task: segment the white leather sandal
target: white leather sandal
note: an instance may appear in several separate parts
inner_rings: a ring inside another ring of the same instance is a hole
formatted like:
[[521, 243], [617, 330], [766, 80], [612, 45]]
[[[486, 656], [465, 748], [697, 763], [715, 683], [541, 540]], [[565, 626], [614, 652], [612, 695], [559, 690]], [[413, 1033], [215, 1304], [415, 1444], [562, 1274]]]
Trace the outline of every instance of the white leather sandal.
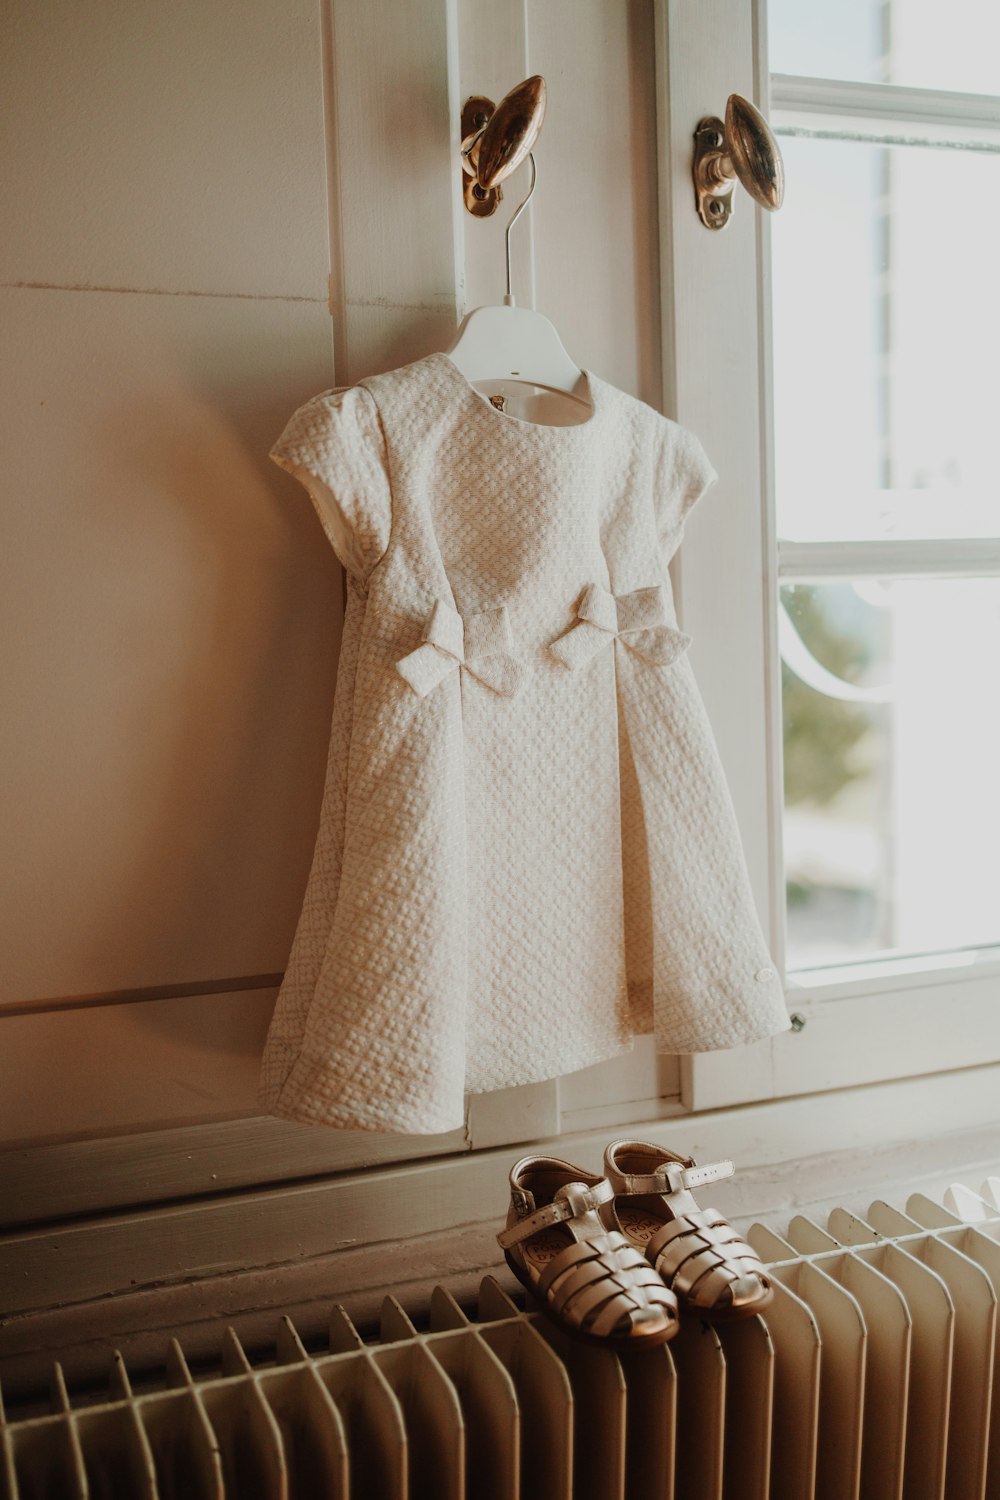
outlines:
[[648, 1143], [621, 1140], [610, 1143], [605, 1152], [605, 1175], [615, 1191], [614, 1216], [627, 1240], [641, 1251], [682, 1303], [710, 1320], [738, 1319], [756, 1314], [773, 1301], [773, 1287], [761, 1261], [722, 1215], [711, 1209], [700, 1209], [690, 1190], [732, 1175], [735, 1166], [728, 1160], [699, 1168], [694, 1161]]
[[621, 1351], [656, 1346], [670, 1338], [678, 1328], [677, 1299], [643, 1256], [614, 1225], [608, 1210], [614, 1190], [606, 1180], [554, 1157], [526, 1156], [510, 1169], [510, 1204], [506, 1228], [496, 1236], [513, 1273], [560, 1328], [583, 1341]]

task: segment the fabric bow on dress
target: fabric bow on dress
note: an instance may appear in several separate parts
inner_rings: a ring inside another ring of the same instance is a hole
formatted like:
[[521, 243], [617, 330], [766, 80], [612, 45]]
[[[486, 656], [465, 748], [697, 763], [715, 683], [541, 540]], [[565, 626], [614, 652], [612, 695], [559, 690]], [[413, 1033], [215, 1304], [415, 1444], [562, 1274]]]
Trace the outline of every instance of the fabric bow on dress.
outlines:
[[670, 665], [691, 646], [691, 637], [669, 624], [663, 584], [615, 595], [601, 585], [591, 583], [585, 588], [577, 605], [577, 620], [569, 630], [549, 645], [549, 652], [565, 666], [574, 669], [583, 666], [618, 637], [625, 645], [647, 660], [658, 665]]
[[451, 672], [463, 667], [484, 684], [499, 694], [510, 697], [518, 692], [525, 677], [525, 667], [513, 655], [513, 636], [506, 606], [463, 616], [448, 603], [438, 599], [424, 629], [421, 644], [396, 662], [396, 669], [418, 696], [424, 697]]

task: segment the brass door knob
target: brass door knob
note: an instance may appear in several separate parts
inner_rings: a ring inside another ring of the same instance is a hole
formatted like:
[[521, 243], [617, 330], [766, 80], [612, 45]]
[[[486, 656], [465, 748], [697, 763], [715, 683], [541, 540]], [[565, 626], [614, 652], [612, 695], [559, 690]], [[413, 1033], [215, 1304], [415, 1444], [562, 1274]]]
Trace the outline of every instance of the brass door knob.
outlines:
[[727, 102], [725, 122], [717, 117], [705, 117], [700, 121], [694, 134], [695, 146], [692, 172], [695, 186], [697, 211], [703, 223], [710, 229], [720, 229], [727, 223], [732, 211], [733, 192], [737, 178], [758, 204], [772, 212], [781, 206], [784, 188], [784, 167], [777, 141], [763, 116], [749, 100], [732, 93]]
[[526, 159], [537, 139], [544, 119], [546, 104], [545, 79], [535, 74], [509, 91], [497, 106], [485, 96], [474, 96], [466, 101], [462, 116], [463, 137], [461, 152], [466, 207], [477, 217], [486, 217], [493, 213], [502, 197], [500, 183]]

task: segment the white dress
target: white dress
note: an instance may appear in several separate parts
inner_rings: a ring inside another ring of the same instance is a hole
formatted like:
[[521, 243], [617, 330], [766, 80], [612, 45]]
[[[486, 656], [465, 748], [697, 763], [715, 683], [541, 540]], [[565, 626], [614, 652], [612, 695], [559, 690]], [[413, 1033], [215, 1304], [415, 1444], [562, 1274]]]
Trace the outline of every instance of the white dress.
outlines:
[[592, 417], [575, 427], [537, 426], [497, 412], [443, 353], [310, 400], [293, 415], [270, 456], [307, 486], [349, 582], [320, 829], [300, 920], [263, 1057], [260, 1101], [265, 1110], [288, 1119], [351, 1129], [437, 1133], [463, 1125], [464, 1095], [551, 1078], [629, 1050], [635, 1034], [653, 1030], [658, 1051], [688, 1053], [739, 1046], [788, 1028], [783, 992], [758, 925], [727, 787], [673, 608], [667, 568], [689, 510], [716, 476], [696, 436], [588, 372]]

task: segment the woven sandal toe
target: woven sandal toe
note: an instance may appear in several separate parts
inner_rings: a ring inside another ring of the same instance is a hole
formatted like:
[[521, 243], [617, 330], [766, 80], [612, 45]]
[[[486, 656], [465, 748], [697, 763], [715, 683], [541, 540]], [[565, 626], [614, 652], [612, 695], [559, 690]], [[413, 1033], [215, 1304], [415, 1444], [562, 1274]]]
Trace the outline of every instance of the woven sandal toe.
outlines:
[[605, 1216], [614, 1193], [607, 1181], [554, 1157], [530, 1156], [520, 1159], [510, 1170], [510, 1203], [506, 1228], [496, 1236], [512, 1271], [554, 1322], [577, 1339], [621, 1351], [656, 1346], [673, 1336], [678, 1326], [677, 1300], [639, 1250]]
[[605, 1175], [615, 1191], [614, 1216], [626, 1239], [643, 1253], [681, 1303], [709, 1319], [721, 1321], [752, 1316], [770, 1304], [774, 1295], [771, 1282], [758, 1256], [719, 1212], [699, 1208], [690, 1190], [729, 1176], [735, 1171], [731, 1160], [698, 1167], [692, 1158], [684, 1158], [655, 1145], [632, 1141], [612, 1141], [605, 1152]]

